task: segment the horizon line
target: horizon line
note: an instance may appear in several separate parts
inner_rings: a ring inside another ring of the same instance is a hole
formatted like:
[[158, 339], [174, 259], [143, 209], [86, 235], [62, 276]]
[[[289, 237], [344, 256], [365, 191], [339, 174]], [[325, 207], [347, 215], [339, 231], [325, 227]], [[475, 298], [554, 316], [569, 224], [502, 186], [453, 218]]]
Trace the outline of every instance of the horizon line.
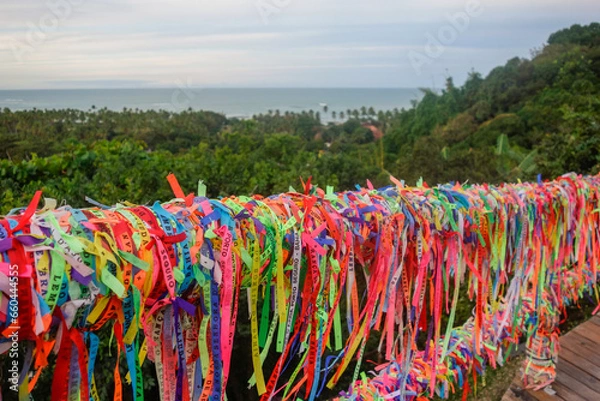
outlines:
[[[292, 86], [288, 87], [248, 86], [249, 87], [243, 86], [238, 87], [230, 86], [207, 86], [203, 87], [197, 86], [191, 86], [186, 89], [200, 90], [207, 89], [264, 89], [272, 90], [307, 89], [367, 89], [391, 90], [404, 89], [419, 89], [423, 88], [428, 89], [433, 89], [430, 87], [421, 86], [409, 87], [350, 87], [352, 86], [345, 87], [341, 86], [331, 87], [306, 87]], [[173, 87], [79, 87], [57, 88], [0, 88], [0, 91], [41, 91], [94, 90], [173, 90], [182, 89], [175, 86]]]

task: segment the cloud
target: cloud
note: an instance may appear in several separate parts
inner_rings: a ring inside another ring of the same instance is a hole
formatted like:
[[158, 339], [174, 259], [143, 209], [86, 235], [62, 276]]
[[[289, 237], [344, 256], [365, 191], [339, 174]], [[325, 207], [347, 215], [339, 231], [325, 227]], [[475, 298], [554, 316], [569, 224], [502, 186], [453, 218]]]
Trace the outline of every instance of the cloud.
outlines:
[[[559, 0], [533, 0], [526, 3], [514, 0], [479, 0], [483, 9], [481, 15], [470, 19], [468, 27], [446, 46], [444, 54], [425, 67], [421, 75], [416, 75], [407, 57], [409, 51], [422, 51], [430, 35], [436, 36], [443, 27], [448, 25], [448, 16], [464, 11], [469, 0], [378, 0], [370, 2], [361, 0], [172, 0], [4, 0], [0, 5], [0, 88], [45, 88], [93, 86], [101, 87], [120, 86], [160, 87], [173, 85], [179, 80], [191, 80], [195, 85], [282, 86], [326, 86], [330, 87], [385, 86], [402, 87], [429, 86], [451, 73], [459, 83], [472, 68], [485, 73], [514, 56], [528, 56], [530, 48], [541, 46], [551, 32], [576, 23], [589, 23], [597, 8], [596, 0], [579, 0], [569, 3]], [[260, 10], [265, 3], [272, 6], [266, 20]]]

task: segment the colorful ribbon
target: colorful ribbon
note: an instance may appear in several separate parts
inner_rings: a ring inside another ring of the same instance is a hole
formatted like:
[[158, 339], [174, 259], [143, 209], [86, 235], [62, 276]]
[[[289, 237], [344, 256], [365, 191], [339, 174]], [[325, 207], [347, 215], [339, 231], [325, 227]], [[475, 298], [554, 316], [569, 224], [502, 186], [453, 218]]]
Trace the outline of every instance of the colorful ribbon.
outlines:
[[[109, 208], [73, 209], [68, 207], [37, 209], [40, 193], [26, 210], [17, 210], [0, 221], [0, 352], [9, 354], [16, 327], [19, 341], [34, 344], [29, 363], [17, 378], [23, 394], [32, 390], [52, 351], [57, 354], [52, 399], [98, 399], [95, 377], [99, 339], [94, 333], [107, 324], [113, 328], [118, 358], [124, 354], [128, 371], [124, 377], [135, 401], [144, 400], [141, 364], [147, 358], [155, 363], [161, 398], [168, 401], [225, 400], [238, 319], [250, 321], [252, 374], [248, 379], [262, 399], [318, 399], [325, 387], [334, 388], [354, 360], [352, 386], [339, 399], [365, 400], [380, 399], [414, 400], [436, 394], [443, 398], [456, 391], [469, 392], [468, 376], [481, 374], [486, 367], [502, 365], [516, 344], [523, 339], [529, 351], [524, 366], [526, 385], [538, 388], [552, 381], [558, 345], [558, 321], [567, 306], [588, 296], [598, 300], [598, 267], [600, 232], [598, 209], [600, 177], [583, 177], [570, 174], [549, 182], [492, 185], [451, 185], [408, 187], [392, 178], [395, 185], [377, 190], [372, 187], [337, 193], [306, 184], [304, 193], [291, 192], [274, 196], [230, 197], [218, 200], [184, 194], [173, 175], [168, 178], [177, 199], [148, 207], [124, 203]], [[362, 371], [371, 337], [379, 343], [378, 353], [385, 362], [368, 375]], [[456, 328], [457, 306], [465, 293], [474, 303], [472, 317]], [[114, 369], [115, 399], [121, 399], [124, 386], [118, 360]], [[11, 313], [11, 299], [18, 299], [18, 317]], [[268, 355], [277, 355], [275, 365], [265, 363]], [[247, 298], [248, 310], [238, 307]]]

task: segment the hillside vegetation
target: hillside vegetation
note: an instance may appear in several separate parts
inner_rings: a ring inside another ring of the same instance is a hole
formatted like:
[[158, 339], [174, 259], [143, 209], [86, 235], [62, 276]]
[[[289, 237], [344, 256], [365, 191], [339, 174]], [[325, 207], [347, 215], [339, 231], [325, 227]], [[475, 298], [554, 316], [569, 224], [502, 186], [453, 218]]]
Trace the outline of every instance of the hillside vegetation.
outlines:
[[[315, 183], [348, 190], [370, 178], [375, 185], [386, 185], [390, 174], [411, 184], [421, 177], [430, 184], [449, 181], [497, 182], [521, 179], [549, 178], [568, 172], [597, 173], [600, 165], [600, 24], [578, 25], [551, 34], [546, 44], [532, 52], [531, 59], [513, 58], [484, 76], [472, 71], [464, 85], [457, 87], [450, 77], [442, 91], [423, 89], [423, 98], [407, 110], [376, 111], [366, 106], [359, 110], [282, 113], [276, 110], [247, 120], [229, 119], [217, 113], [190, 110], [182, 112], [92, 109], [86, 112], [75, 110], [36, 110], [15, 112], [5, 109], [0, 112], [0, 199], [3, 211], [26, 204], [36, 189], [43, 189], [46, 196], [64, 199], [74, 206], [86, 206], [85, 195], [109, 205], [121, 200], [143, 203], [172, 196], [164, 177], [173, 171], [190, 192], [199, 178], [206, 182], [209, 196], [261, 193], [265, 195], [288, 190], [289, 185], [299, 186], [299, 178], [312, 176]], [[339, 123], [322, 124], [319, 113], [331, 113]], [[368, 125], [377, 127], [385, 136], [379, 140]]]

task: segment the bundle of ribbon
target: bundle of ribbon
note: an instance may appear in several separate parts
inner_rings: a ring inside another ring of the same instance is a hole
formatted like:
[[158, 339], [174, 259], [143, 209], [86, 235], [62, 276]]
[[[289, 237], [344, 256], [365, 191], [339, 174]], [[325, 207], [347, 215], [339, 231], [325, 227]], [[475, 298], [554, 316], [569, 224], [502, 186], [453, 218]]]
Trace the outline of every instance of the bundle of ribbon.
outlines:
[[[119, 358], [124, 351], [133, 400], [144, 399], [141, 365], [147, 358], [155, 363], [161, 397], [165, 400], [225, 399], [238, 319], [250, 319], [252, 373], [249, 382], [263, 399], [317, 399], [325, 387], [333, 388], [354, 359], [353, 384], [341, 399], [417, 399], [435, 394], [445, 397], [458, 386], [468, 390], [467, 375], [481, 373], [486, 365], [500, 365], [522, 337], [530, 350], [524, 367], [528, 385], [541, 387], [553, 379], [559, 317], [566, 306], [588, 294], [598, 299], [597, 287], [600, 232], [598, 209], [600, 178], [567, 175], [550, 182], [507, 184], [499, 186], [477, 185], [406, 186], [392, 178], [393, 186], [376, 190], [372, 186], [338, 194], [306, 184], [303, 193], [291, 192], [269, 197], [230, 197], [218, 200], [206, 199], [204, 185], [199, 185], [198, 194], [185, 195], [173, 175], [168, 178], [177, 199], [148, 206], [125, 204], [85, 209], [57, 208], [49, 201], [43, 210], [36, 210], [42, 194], [37, 193], [28, 209], [15, 211], [0, 221], [0, 331], [0, 352], [10, 351], [17, 328], [18, 340], [27, 351], [17, 381], [22, 395], [32, 390], [51, 353], [57, 354], [51, 399], [98, 399], [94, 372], [100, 339], [95, 333], [108, 325], [116, 339], [115, 399], [122, 399], [123, 388]], [[369, 377], [360, 370], [369, 338], [378, 338], [380, 354], [388, 361]], [[461, 290], [474, 301], [473, 316], [459, 328], [454, 327]], [[272, 367], [265, 363], [269, 354], [278, 356]], [[248, 312], [238, 306], [247, 299]], [[17, 298], [18, 314], [11, 308]]]

